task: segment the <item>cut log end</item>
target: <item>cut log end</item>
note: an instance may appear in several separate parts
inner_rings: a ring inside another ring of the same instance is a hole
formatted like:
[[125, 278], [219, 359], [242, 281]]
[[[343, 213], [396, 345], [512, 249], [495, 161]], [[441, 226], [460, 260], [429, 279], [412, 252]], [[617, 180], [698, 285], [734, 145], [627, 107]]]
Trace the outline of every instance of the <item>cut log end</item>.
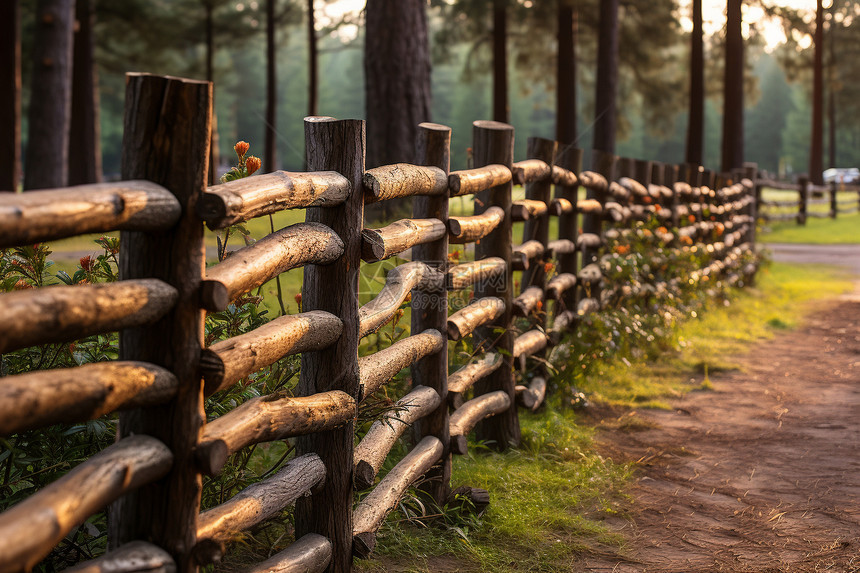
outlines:
[[467, 437], [463, 435], [452, 435], [450, 438], [450, 449], [452, 454], [462, 455], [466, 455], [468, 452], [468, 444]]
[[353, 536], [353, 555], [363, 559], [369, 557], [376, 545], [376, 534], [372, 532], [363, 532]]
[[371, 464], [364, 460], [360, 460], [355, 466], [354, 471], [354, 484], [356, 489], [361, 490], [367, 489], [374, 485], [376, 474]]
[[208, 476], [214, 476], [218, 474], [226, 463], [229, 456], [229, 446], [222, 440], [216, 439], [203, 442], [198, 445], [194, 453], [196, 462], [201, 473]]
[[200, 304], [206, 310], [212, 312], [220, 312], [226, 310], [230, 302], [230, 296], [227, 287], [221, 281], [207, 280], [203, 280], [200, 289]]

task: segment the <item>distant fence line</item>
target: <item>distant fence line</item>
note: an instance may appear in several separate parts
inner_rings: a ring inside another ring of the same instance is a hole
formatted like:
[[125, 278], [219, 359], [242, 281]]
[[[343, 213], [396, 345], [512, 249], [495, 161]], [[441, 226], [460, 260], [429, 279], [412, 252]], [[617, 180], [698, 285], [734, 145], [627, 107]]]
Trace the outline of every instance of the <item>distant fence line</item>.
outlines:
[[[760, 217], [766, 221], [782, 221], [795, 220], [798, 225], [805, 225], [809, 218], [836, 218], [840, 215], [855, 213], [860, 209], [860, 186], [840, 184], [836, 182], [823, 185], [815, 185], [806, 177], [800, 177], [797, 183], [791, 183], [766, 179], [755, 179], [756, 194]], [[797, 193], [796, 199], [779, 200], [762, 198], [762, 191], [766, 189]], [[814, 208], [825, 206], [825, 211]]]

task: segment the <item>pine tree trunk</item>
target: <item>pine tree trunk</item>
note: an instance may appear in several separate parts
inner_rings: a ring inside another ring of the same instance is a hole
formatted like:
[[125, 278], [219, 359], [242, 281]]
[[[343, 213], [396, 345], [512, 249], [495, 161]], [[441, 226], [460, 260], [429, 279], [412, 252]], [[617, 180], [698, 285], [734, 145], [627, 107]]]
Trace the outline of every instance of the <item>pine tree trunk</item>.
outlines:
[[276, 124], [277, 120], [276, 109], [277, 105], [276, 100], [277, 85], [276, 66], [275, 19], [275, 8], [276, 0], [266, 0], [266, 111], [265, 146], [263, 166], [266, 173], [277, 169], [276, 160]]
[[507, 35], [507, 17], [506, 0], [495, 0], [493, 12], [493, 32], [492, 36], [493, 46], [493, 120], [509, 124], [510, 118], [510, 112], [508, 98], [507, 57], [506, 43]]
[[823, 40], [824, 9], [822, 0], [817, 0], [816, 21], [814, 36], [814, 68], [813, 91], [812, 132], [810, 150], [809, 176], [811, 181], [817, 185], [823, 185], [823, 53], [824, 49]]
[[71, 0], [39, 0], [37, 7], [35, 39], [34, 43], [31, 97], [29, 113], [29, 135], [27, 149], [27, 166], [24, 183], [25, 190], [67, 186], [68, 177], [69, 136], [71, 103], [72, 47], [75, 1]]
[[0, 4], [0, 69], [9, 71], [0, 75], [0, 125], [8, 126], [0, 138], [0, 191], [16, 191], [20, 183], [21, 173], [21, 45], [19, 0], [6, 0]]
[[72, 74], [72, 95], [69, 150], [68, 185], [76, 185], [102, 182], [102, 167], [100, 141], [98, 77], [94, 57], [94, 38], [93, 34], [94, 18], [93, 0], [77, 0], [76, 10], [77, 28], [74, 34], [73, 69]]
[[703, 165], [704, 111], [704, 57], [702, 0], [692, 0], [692, 13], [693, 29], [691, 39], [689, 120], [688, 125], [686, 151], [686, 164]]
[[744, 152], [744, 131], [743, 126], [744, 98], [744, 87], [743, 83], [744, 75], [742, 25], [742, 0], [727, 0], [726, 51], [724, 86], [724, 100], [722, 146], [722, 171], [727, 173], [733, 169], [742, 167]]
[[600, 12], [598, 50], [598, 65], [596, 86], [594, 131], [593, 149], [613, 154], [615, 150], [618, 68], [618, 14], [619, 0], [601, 0], [600, 5]]
[[557, 87], [556, 118], [556, 140], [563, 144], [573, 144], [577, 138], [577, 96], [576, 92], [577, 78], [576, 55], [577, 13], [571, 0], [559, 2], [558, 13], [558, 42]]
[[318, 69], [317, 42], [315, 26], [315, 21], [314, 0], [307, 0], [308, 20], [308, 26], [307, 30], [308, 38], [309, 70], [309, 79], [308, 84], [309, 88], [308, 101], [308, 116], [314, 116], [318, 115]]

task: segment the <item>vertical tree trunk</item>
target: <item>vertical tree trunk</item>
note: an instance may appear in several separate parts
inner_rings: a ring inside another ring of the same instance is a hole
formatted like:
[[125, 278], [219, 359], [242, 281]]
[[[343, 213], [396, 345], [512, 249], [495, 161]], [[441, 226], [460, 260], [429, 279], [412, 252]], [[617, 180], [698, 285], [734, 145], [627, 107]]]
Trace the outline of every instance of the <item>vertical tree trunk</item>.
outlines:
[[744, 75], [742, 25], [742, 0], [727, 0], [726, 44], [722, 148], [722, 171], [728, 173], [734, 168], [743, 167], [744, 145], [743, 113], [744, 109], [744, 92], [743, 79]]
[[573, 6], [572, 0], [561, 0], [558, 7], [558, 42], [556, 120], [556, 140], [563, 144], [573, 144], [577, 138], [577, 96], [576, 92], [577, 80], [576, 53], [577, 13]]
[[[203, 0], [205, 12], [205, 54], [206, 80], [214, 83], [214, 53], [215, 49], [214, 42], [214, 4], [212, 0]], [[214, 112], [214, 87], [213, 89], [213, 112], [211, 134], [208, 181], [210, 185], [218, 182], [219, 176], [218, 172], [219, 166], [219, 141], [217, 127], [217, 118]]]
[[314, 116], [318, 115], [318, 55], [317, 40], [315, 26], [315, 19], [314, 0], [307, 0], [308, 20], [308, 26], [307, 30], [308, 38], [309, 70], [309, 75], [308, 86], [309, 90], [308, 97], [308, 116]]
[[95, 16], [93, 8], [93, 0], [77, 0], [76, 10], [77, 28], [74, 35], [73, 65], [68, 177], [68, 185], [75, 185], [101, 182], [102, 176], [102, 167], [100, 141], [98, 79], [96, 65], [93, 57], [94, 49], [93, 29]]
[[506, 0], [494, 0], [493, 17], [493, 33], [492, 37], [493, 45], [493, 120], [505, 123], [509, 122], [510, 112], [508, 98], [507, 57], [506, 43], [507, 37], [507, 13]]
[[32, 83], [29, 116], [29, 135], [27, 149], [27, 167], [24, 180], [24, 189], [36, 189], [67, 186], [68, 177], [68, 150], [71, 104], [72, 44], [75, 0], [39, 0], [37, 7], [35, 39], [33, 53]]
[[615, 150], [618, 70], [618, 16], [619, 0], [600, 0], [600, 13], [598, 47], [598, 63], [596, 87], [594, 133], [593, 148], [613, 155]]
[[824, 50], [823, 37], [824, 12], [822, 0], [817, 0], [816, 21], [814, 36], [814, 65], [812, 126], [810, 150], [809, 176], [812, 182], [817, 185], [823, 184], [823, 79], [823, 54]]
[[837, 148], [836, 135], [836, 109], [835, 86], [836, 55], [835, 50], [835, 28], [834, 21], [836, 1], [831, 4], [830, 12], [831, 16], [828, 32], [829, 40], [828, 85], [828, 132], [829, 144], [828, 148], [829, 154], [829, 167], [836, 167], [836, 152]]
[[266, 172], [277, 170], [276, 159], [276, 95], [277, 87], [276, 64], [275, 21], [275, 8], [276, 0], [266, 0], [266, 116], [264, 160], [263, 165]]
[[0, 137], [0, 191], [16, 191], [20, 183], [21, 173], [21, 57], [20, 12], [19, 0], [6, 0], [0, 4], [0, 69], [8, 70], [0, 75], [0, 125], [8, 126]]
[[693, 29], [691, 39], [689, 109], [689, 117], [686, 147], [686, 164], [703, 165], [704, 111], [704, 57], [702, 0], [692, 0], [692, 15]]

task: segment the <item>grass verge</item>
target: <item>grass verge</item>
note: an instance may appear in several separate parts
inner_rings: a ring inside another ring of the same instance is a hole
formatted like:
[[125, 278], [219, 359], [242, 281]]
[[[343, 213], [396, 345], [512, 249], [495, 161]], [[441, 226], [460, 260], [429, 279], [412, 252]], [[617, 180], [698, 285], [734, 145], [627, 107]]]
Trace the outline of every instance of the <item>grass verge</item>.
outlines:
[[793, 221], [774, 222], [767, 225], [757, 239], [762, 242], [783, 243], [830, 244], [860, 244], [860, 212], [848, 215], [842, 215], [835, 219], [809, 218], [806, 225], [799, 225]]

